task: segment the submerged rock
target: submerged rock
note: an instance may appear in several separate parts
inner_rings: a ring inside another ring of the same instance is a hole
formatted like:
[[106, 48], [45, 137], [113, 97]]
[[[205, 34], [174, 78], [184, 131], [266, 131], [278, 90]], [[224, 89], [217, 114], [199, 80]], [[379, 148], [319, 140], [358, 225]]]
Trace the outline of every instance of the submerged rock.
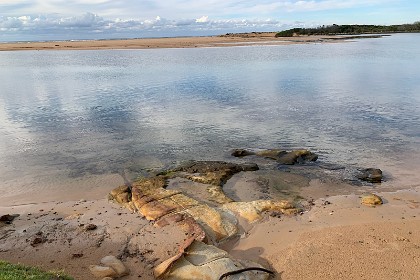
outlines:
[[271, 159], [276, 160], [279, 164], [290, 165], [298, 164], [310, 161], [315, 161], [318, 159], [318, 155], [307, 150], [298, 150], [288, 151], [276, 149], [271, 149], [254, 152], [242, 149], [237, 149], [232, 152], [232, 156], [238, 157], [242, 157], [252, 155], [254, 155]]
[[191, 161], [191, 162], [184, 164], [177, 168], [172, 171], [177, 172], [183, 172], [188, 173], [185, 177], [189, 179], [200, 183], [216, 185], [221, 186], [235, 174], [244, 171], [255, 171], [259, 169], [258, 164], [238, 164], [219, 161]]
[[381, 182], [383, 177], [382, 172], [380, 169], [372, 168], [366, 168], [368, 169], [363, 169], [359, 171], [361, 172], [357, 177], [358, 179], [369, 182], [374, 183], [379, 183]]
[[368, 206], [372, 206], [381, 205], [383, 204], [383, 200], [377, 195], [371, 193], [367, 193], [367, 194], [362, 195], [361, 199], [361, 203]]
[[235, 157], [244, 157], [246, 156], [255, 155], [255, 153], [244, 149], [236, 149], [232, 151], [231, 155]]
[[303, 163], [307, 161], [315, 161], [318, 159], [318, 155], [315, 154], [307, 150], [295, 150], [293, 151], [280, 154], [277, 160], [280, 164], [292, 165], [298, 163]]

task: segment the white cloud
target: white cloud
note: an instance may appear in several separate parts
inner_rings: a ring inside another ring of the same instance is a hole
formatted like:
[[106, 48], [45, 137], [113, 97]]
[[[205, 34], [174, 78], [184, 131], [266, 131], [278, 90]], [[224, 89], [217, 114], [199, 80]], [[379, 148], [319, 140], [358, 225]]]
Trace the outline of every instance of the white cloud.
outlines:
[[88, 37], [93, 34], [98, 38], [132, 37], [169, 36], [173, 34], [176, 36], [194, 34], [198, 32], [202, 35], [228, 33], [226, 32], [263, 31], [274, 31], [283, 29], [289, 25], [285, 22], [269, 19], [223, 19], [211, 20], [207, 15], [196, 19], [182, 19], [180, 20], [168, 19], [158, 16], [151, 19], [127, 19], [117, 18], [113, 20], [106, 19], [98, 15], [91, 13], [85, 13], [81, 15], [70, 17], [60, 17], [56, 15], [30, 16], [8, 17], [0, 17], [0, 29], [3, 33], [4, 38], [0, 37], [0, 40], [7, 41], [6, 34], [21, 34], [23, 39], [26, 35], [31, 34], [31, 39], [38, 34], [45, 35], [60, 35], [64, 34], [68, 37], [61, 39], [78, 39]]
[[62, 18], [58, 20], [58, 24], [65, 27], [81, 27], [79, 28], [88, 27], [101, 26], [104, 22], [103, 18], [91, 13], [85, 13], [85, 14], [75, 17]]
[[46, 14], [57, 13], [67, 16], [71, 16], [89, 11], [93, 13], [100, 14], [105, 17], [136, 18], [149, 18], [157, 14], [166, 18], [173, 18], [175, 14], [177, 18], [195, 18], [200, 15], [206, 15], [212, 18], [248, 18], [256, 16], [274, 16], [288, 12], [298, 12], [328, 10], [370, 6], [375, 5], [382, 5], [388, 2], [402, 2], [398, 0], [258, 0], [249, 1], [237, 0], [210, 0], [206, 1], [186, 0], [145, 0], [141, 1], [135, 0], [0, 0], [0, 15], [7, 16], [16, 16], [23, 14]]
[[204, 23], [209, 22], [209, 17], [207, 16], [203, 16], [201, 17], [196, 19], [195, 22], [200, 23]]
[[[74, 40], [81, 37], [85, 38], [94, 33], [96, 37], [118, 37], [171, 36], [170, 32], [174, 32], [173, 36], [186, 35], [193, 35], [199, 31], [201, 35], [216, 34], [221, 32], [274, 31], [296, 26], [293, 22], [297, 20], [306, 22], [307, 26], [333, 23], [338, 19], [344, 21], [341, 14], [340, 18], [326, 18], [321, 16], [323, 12], [328, 10], [330, 15], [336, 11], [357, 8], [371, 9], [389, 3], [398, 3], [405, 0], [261, 0], [257, 1], [229, 0], [209, 0], [204, 2], [191, 0], [52, 0], [0, 0], [0, 40], [4, 41], [8, 38], [28, 38], [29, 33], [33, 39], [40, 33], [45, 37], [66, 34]], [[319, 18], [325, 21], [314, 24]], [[359, 18], [364, 16], [358, 12]], [[348, 18], [353, 21], [352, 17]]]

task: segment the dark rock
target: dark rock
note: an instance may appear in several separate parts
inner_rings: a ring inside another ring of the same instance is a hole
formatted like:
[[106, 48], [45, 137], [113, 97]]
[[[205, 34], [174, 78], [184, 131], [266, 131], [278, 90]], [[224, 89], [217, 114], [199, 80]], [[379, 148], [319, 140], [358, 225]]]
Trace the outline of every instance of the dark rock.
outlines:
[[218, 161], [191, 161], [184, 164], [173, 170], [173, 172], [180, 172], [189, 173], [189, 175], [185, 175], [184, 177], [197, 182], [221, 186], [235, 174], [244, 171], [255, 171], [259, 169], [258, 165], [253, 163], [245, 164], [238, 164], [226, 162]]
[[94, 230], [98, 228], [97, 227], [95, 224], [89, 224], [85, 226], [85, 230], [88, 231]]
[[40, 235], [37, 235], [37, 236], [33, 238], [31, 242], [31, 246], [35, 247], [35, 246], [46, 242], [47, 240], [46, 238]]
[[374, 183], [379, 183], [382, 181], [383, 175], [382, 177], [382, 172], [380, 169], [372, 168], [369, 168], [365, 169], [359, 171], [361, 172], [357, 177], [358, 179], [369, 182]]
[[231, 155], [235, 157], [244, 157], [246, 156], [255, 155], [255, 153], [244, 149], [236, 149], [232, 151]]
[[15, 214], [11, 215], [8, 214], [0, 216], [0, 221], [2, 222], [11, 223], [15, 218], [19, 216], [19, 214]]
[[255, 155], [275, 160], [284, 165], [293, 165], [299, 163], [299, 164], [304, 163], [310, 161], [315, 161], [318, 159], [318, 155], [307, 150], [295, 150], [288, 152], [284, 150], [274, 149], [263, 150], [255, 152], [250, 151], [242, 149], [237, 149], [232, 152], [232, 156], [238, 157], [242, 157], [250, 155]]
[[191, 161], [184, 164], [174, 170], [174, 171], [178, 171], [190, 173], [194, 174], [195, 173], [205, 173], [212, 172], [225, 171], [229, 170], [231, 172], [249, 171], [258, 170], [258, 166], [255, 164], [238, 164], [220, 161]]

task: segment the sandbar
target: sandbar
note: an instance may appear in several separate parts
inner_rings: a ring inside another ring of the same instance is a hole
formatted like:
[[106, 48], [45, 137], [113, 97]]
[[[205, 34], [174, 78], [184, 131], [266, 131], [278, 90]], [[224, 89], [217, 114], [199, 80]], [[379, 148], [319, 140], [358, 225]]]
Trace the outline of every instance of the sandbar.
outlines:
[[83, 40], [61, 41], [31, 42], [0, 43], [0, 51], [39, 50], [95, 50], [118, 49], [143, 49], [166, 48], [186, 48], [209, 47], [249, 46], [256, 45], [281, 45], [296, 44], [317, 43], [342, 41], [347, 36], [309, 36], [283, 37], [279, 38], [275, 37], [276, 32], [257, 32], [253, 33], [229, 34], [218, 36], [194, 37], [179, 37], [157, 38], [124, 39], [108, 40]]

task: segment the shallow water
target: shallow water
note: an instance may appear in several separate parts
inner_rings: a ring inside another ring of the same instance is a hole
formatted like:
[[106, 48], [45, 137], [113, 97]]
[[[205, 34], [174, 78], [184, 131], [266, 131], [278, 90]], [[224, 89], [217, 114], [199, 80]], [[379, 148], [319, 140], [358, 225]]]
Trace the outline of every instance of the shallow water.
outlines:
[[42, 194], [44, 200], [81, 196], [79, 192], [104, 194], [110, 189], [150, 169], [161, 168], [189, 159], [229, 160], [229, 150], [236, 148], [308, 148], [320, 154], [320, 161], [365, 167], [375, 166], [383, 169], [388, 176], [400, 180], [399, 185], [410, 186], [418, 182], [417, 170], [420, 165], [420, 56], [419, 34], [398, 34], [379, 39], [366, 39], [343, 43], [272, 46], [260, 46], [183, 49], [76, 51], [42, 51], [0, 52], [0, 176], [2, 180], [0, 202], [12, 204], [30, 200]]

